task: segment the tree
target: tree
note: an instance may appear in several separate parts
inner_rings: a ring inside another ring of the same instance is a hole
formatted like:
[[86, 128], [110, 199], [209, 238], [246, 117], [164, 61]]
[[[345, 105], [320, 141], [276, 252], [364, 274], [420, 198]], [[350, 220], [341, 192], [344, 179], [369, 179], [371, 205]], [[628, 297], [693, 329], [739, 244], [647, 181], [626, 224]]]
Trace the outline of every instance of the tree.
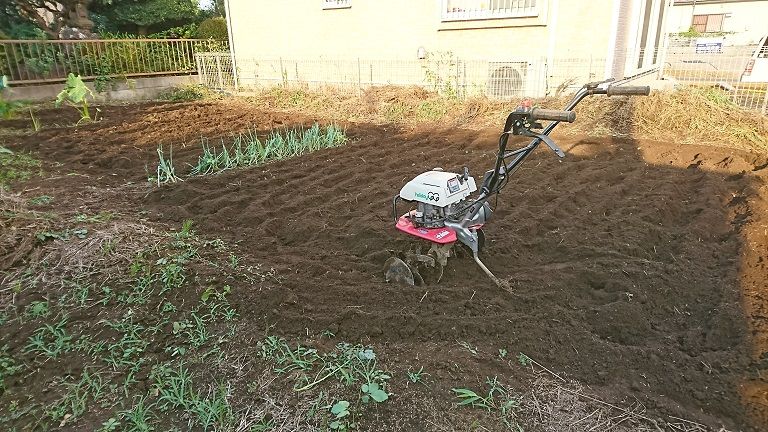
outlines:
[[90, 7], [92, 11], [104, 16], [123, 30], [136, 31], [140, 34], [145, 35], [151, 30], [156, 31], [188, 23], [197, 19], [201, 13], [197, 0], [99, 0]]
[[75, 5], [81, 2], [80, 0], [14, 0], [11, 6], [15, 6], [15, 13], [22, 18], [34, 23], [36, 26], [54, 39], [58, 38], [59, 32], [66, 22], [66, 18]]

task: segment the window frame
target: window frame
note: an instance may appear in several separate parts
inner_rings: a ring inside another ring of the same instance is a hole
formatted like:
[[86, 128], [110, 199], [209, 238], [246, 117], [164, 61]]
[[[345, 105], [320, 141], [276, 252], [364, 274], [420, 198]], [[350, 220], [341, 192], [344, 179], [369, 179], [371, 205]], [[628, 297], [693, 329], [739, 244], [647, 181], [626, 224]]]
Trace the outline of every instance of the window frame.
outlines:
[[323, 2], [322, 9], [324, 10], [347, 9], [352, 7], [352, 0], [322, 0]]
[[[531, 1], [533, 5], [526, 8], [515, 10], [510, 10], [507, 12], [495, 12], [495, 9], [482, 9], [458, 10], [449, 11], [449, 0], [441, 0], [441, 22], [455, 22], [480, 20], [503, 19], [528, 18], [534, 18], [540, 16], [541, 12], [541, 4], [542, 0], [511, 0], [520, 2]], [[482, 1], [489, 3], [489, 0], [477, 0], [478, 7]], [[503, 11], [506, 9], [498, 9], [498, 11]]]
[[[692, 15], [691, 27], [695, 30], [700, 33], [715, 33], [723, 31], [723, 25], [726, 18], [728, 14], [724, 13], [717, 14], [698, 14]], [[720, 21], [719, 28], [715, 30], [708, 30], [708, 26], [710, 25], [710, 21], [711, 17], [720, 17]], [[703, 23], [696, 23], [698, 17], [700, 21], [702, 17], [704, 19]], [[703, 30], [700, 30], [700, 26], [703, 26]]]

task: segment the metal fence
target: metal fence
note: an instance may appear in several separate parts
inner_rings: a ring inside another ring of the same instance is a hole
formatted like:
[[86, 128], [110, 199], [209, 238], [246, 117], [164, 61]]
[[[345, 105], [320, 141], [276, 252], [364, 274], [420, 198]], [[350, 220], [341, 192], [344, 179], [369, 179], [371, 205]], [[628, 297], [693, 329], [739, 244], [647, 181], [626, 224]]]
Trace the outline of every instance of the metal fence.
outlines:
[[[329, 86], [357, 91], [373, 86], [392, 85], [415, 85], [461, 98], [482, 95], [492, 99], [509, 100], [525, 97], [555, 96], [572, 91], [587, 82], [605, 79], [608, 62], [625, 64], [625, 79], [643, 81], [664, 80], [679, 86], [717, 87], [722, 90], [723, 95], [739, 106], [768, 113], [768, 77], [750, 76], [744, 74], [759, 48], [755, 46], [722, 47], [703, 50], [690, 46], [650, 52], [617, 54], [613, 60], [598, 57], [582, 58], [561, 58], [550, 61], [541, 57], [533, 57], [495, 61], [483, 60], [467, 60], [450, 56], [433, 56], [424, 60], [377, 60], [355, 59], [344, 60], [326, 59], [236, 59], [236, 70], [228, 53], [197, 54], [198, 71], [201, 82], [211, 87], [221, 89], [254, 89], [278, 85], [314, 88]], [[637, 65], [651, 63], [656, 65], [638, 70]]]
[[112, 39], [108, 40], [0, 40], [0, 75], [6, 75], [11, 85], [20, 85], [63, 81], [69, 73], [79, 74], [86, 79], [92, 79], [100, 77], [129, 77], [163, 75], [188, 74], [196, 72], [195, 54], [201, 52], [228, 52], [227, 42], [221, 41], [182, 39]]
[[[666, 52], [665, 61], [659, 74], [660, 78], [673, 81], [681, 85], [689, 85], [703, 87], [717, 87], [723, 90], [735, 104], [746, 108], [759, 110], [765, 114], [768, 113], [768, 75], [764, 76], [753, 75], [749, 73], [750, 63], [759, 56], [763, 48], [756, 46], [738, 46], [706, 48], [699, 47], [693, 46], [670, 47]], [[759, 61], [768, 62], [768, 58]]]
[[367, 60], [363, 59], [337, 60], [266, 59], [262, 60], [239, 59], [237, 63], [237, 83], [233, 78], [232, 60], [228, 55], [216, 53], [196, 55], [200, 82], [212, 88], [223, 89], [239, 88], [252, 89], [279, 85], [286, 86], [299, 85], [311, 88], [330, 86], [356, 91], [373, 86], [393, 85], [400, 86], [415, 85], [459, 97], [483, 95], [496, 99], [508, 99], [529, 96], [552, 95], [578, 87], [581, 83], [601, 78], [604, 73], [605, 59], [561, 59], [548, 66], [545, 58], [513, 59], [502, 61], [466, 60], [449, 57], [427, 60]]

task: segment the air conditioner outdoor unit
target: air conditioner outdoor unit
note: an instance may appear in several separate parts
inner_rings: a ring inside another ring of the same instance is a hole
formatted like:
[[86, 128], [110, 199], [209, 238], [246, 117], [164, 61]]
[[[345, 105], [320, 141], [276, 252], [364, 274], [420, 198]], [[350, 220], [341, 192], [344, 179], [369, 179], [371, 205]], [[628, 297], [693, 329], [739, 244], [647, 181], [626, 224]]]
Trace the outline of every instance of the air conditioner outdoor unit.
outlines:
[[522, 61], [511, 61], [509, 62], [489, 62], [489, 69], [486, 90], [487, 96], [492, 99], [510, 99], [512, 98], [526, 96], [527, 86], [529, 79], [529, 70], [532, 65], [531, 63]]

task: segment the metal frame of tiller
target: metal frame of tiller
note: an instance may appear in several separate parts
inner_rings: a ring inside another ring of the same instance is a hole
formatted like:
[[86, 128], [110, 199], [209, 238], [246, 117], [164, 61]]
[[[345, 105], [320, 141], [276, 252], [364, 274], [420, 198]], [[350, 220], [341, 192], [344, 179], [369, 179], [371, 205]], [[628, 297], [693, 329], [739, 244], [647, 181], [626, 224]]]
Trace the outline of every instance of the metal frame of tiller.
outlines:
[[[573, 110], [587, 96], [604, 94], [609, 96], [626, 95], [647, 95], [651, 92], [649, 86], [629, 86], [611, 85], [612, 79], [604, 81], [588, 83], [578, 90], [572, 99], [563, 110], [554, 110], [531, 108], [530, 101], [526, 101], [508, 116], [502, 133], [499, 139], [499, 147], [494, 168], [486, 172], [477, 197], [465, 206], [466, 212], [460, 220], [445, 219], [444, 226], [455, 231], [457, 240], [469, 247], [477, 264], [497, 285], [502, 286], [502, 282], [488, 269], [478, 256], [481, 243], [478, 232], [490, 216], [491, 210], [488, 201], [495, 195], [499, 193], [508, 182], [509, 178], [533, 151], [543, 142], [561, 158], [566, 155], [549, 136], [556, 126], [562, 122], [573, 122], [576, 116]], [[507, 144], [510, 135], [528, 136], [533, 138], [529, 144], [519, 149], [507, 151]], [[396, 196], [393, 201], [394, 215], [397, 222], [397, 201], [402, 197]], [[546, 127], [542, 126], [539, 120], [551, 121]], [[468, 169], [464, 167], [464, 179], [468, 178]], [[536, 133], [534, 129], [544, 129]], [[404, 217], [409, 217], [407, 213]]]

